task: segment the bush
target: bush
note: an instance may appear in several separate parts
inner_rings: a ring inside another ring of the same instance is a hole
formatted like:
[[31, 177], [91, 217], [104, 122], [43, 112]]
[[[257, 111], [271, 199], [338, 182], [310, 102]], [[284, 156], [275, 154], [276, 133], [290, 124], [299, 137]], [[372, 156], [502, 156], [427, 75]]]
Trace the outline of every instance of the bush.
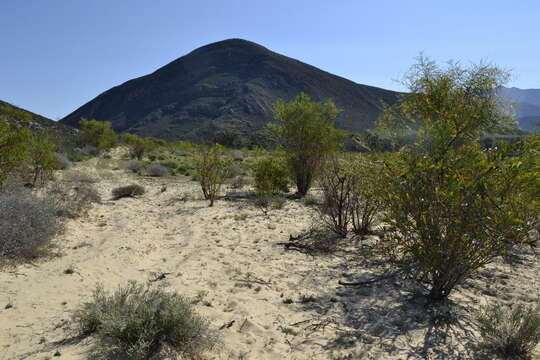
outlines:
[[130, 282], [126, 287], [120, 287], [111, 295], [98, 286], [93, 295], [92, 301], [85, 303], [73, 313], [72, 320], [81, 335], [95, 335], [99, 342], [99, 349], [106, 353], [110, 353], [126, 356], [131, 359], [148, 359], [164, 350], [186, 358], [198, 358], [202, 352], [212, 348], [216, 340], [209, 329], [208, 322], [197, 314], [188, 300], [175, 293], [170, 293], [134, 282]]
[[133, 185], [129, 185], [118, 187], [112, 190], [112, 194], [114, 199], [117, 200], [121, 198], [128, 197], [135, 197], [143, 195], [145, 192], [145, 188], [142, 186], [135, 184], [131, 184]]
[[310, 188], [321, 167], [329, 155], [339, 149], [342, 141], [345, 137], [345, 133], [334, 128], [334, 120], [340, 112], [331, 100], [324, 103], [314, 102], [305, 93], [300, 93], [293, 101], [286, 103], [279, 101], [274, 105], [274, 116], [279, 123], [268, 126], [280, 145], [284, 148], [288, 165], [296, 183], [299, 195], [305, 196]]
[[210, 200], [210, 206], [213, 206], [216, 197], [220, 190], [222, 185], [228, 177], [229, 169], [231, 162], [225, 155], [225, 149], [219, 145], [211, 146], [200, 145], [195, 148], [195, 152], [193, 160], [194, 167], [197, 172], [197, 176], [200, 182], [205, 199]]
[[144, 167], [142, 162], [141, 162], [137, 160], [132, 160], [134, 161], [130, 161], [127, 166], [127, 169], [130, 170], [135, 173], [140, 173]]
[[168, 172], [167, 168], [161, 165], [155, 164], [149, 166], [146, 170], [146, 174], [149, 176], [156, 177], [160, 177], [168, 175], [169, 172]]
[[57, 145], [49, 136], [46, 132], [42, 131], [43, 132], [35, 132], [30, 135], [28, 146], [28, 157], [27, 161], [32, 177], [32, 185], [35, 186], [38, 182], [42, 185], [52, 176], [52, 172], [60, 168], [60, 163], [55, 152]]
[[281, 192], [288, 192], [288, 180], [289, 174], [285, 165], [278, 159], [273, 157], [265, 158], [260, 160], [254, 165], [253, 172], [254, 172], [255, 188], [259, 196], [275, 195]]
[[80, 140], [82, 144], [94, 146], [96, 148], [101, 151], [111, 149], [116, 143], [116, 133], [112, 130], [110, 122], [102, 122], [95, 120], [89, 120], [82, 118], [79, 123], [81, 131], [80, 132]]
[[76, 218], [86, 214], [93, 203], [101, 203], [101, 197], [91, 182], [80, 182], [74, 183], [70, 181], [63, 181], [61, 182], [55, 182], [48, 191], [56, 207], [58, 216], [70, 218]]
[[444, 300], [455, 287], [498, 256], [505, 254], [512, 245], [524, 243], [533, 224], [530, 219], [538, 218], [539, 202], [531, 201], [531, 195], [540, 191], [536, 167], [537, 157], [525, 157], [517, 153], [514, 145], [504, 144], [485, 152], [478, 140], [489, 131], [506, 127], [509, 121], [507, 115], [500, 106], [497, 89], [505, 83], [507, 74], [496, 68], [483, 65], [465, 69], [456, 64], [450, 64], [448, 69], [442, 69], [422, 57], [407, 78], [410, 91], [402, 96], [398, 103], [384, 112], [379, 124], [382, 131], [395, 132], [414, 124], [418, 132], [418, 140], [395, 154], [387, 155], [384, 160], [385, 165], [377, 182], [385, 187], [380, 196], [383, 202], [383, 222], [389, 226], [380, 247], [385, 250], [387, 257], [415, 277], [420, 284], [426, 285], [432, 300]]
[[27, 158], [28, 152], [28, 142], [31, 134], [29, 129], [25, 127], [17, 127], [8, 123], [4, 113], [9, 108], [11, 112], [11, 107], [7, 107], [5, 108], [1, 108], [2, 112], [0, 115], [0, 191], [2, 184], [6, 183], [15, 170], [16, 171]]
[[498, 304], [484, 307], [476, 316], [476, 321], [483, 341], [482, 346], [488, 350], [506, 358], [511, 359], [517, 358], [522, 359], [530, 359], [535, 347], [540, 343], [540, 301], [534, 306], [528, 306], [521, 304], [515, 304], [511, 307]]
[[123, 141], [129, 146], [130, 150], [130, 154], [132, 158], [135, 158], [140, 161], [143, 157], [145, 153], [149, 148], [149, 145], [146, 140], [134, 134], [125, 133], [122, 137]]
[[0, 194], [0, 260], [17, 261], [31, 260], [43, 254], [49, 246], [51, 239], [63, 230], [63, 224], [60, 219], [56, 216], [57, 209], [53, 200], [47, 196], [39, 197], [22, 189], [21, 190], [10, 194]]

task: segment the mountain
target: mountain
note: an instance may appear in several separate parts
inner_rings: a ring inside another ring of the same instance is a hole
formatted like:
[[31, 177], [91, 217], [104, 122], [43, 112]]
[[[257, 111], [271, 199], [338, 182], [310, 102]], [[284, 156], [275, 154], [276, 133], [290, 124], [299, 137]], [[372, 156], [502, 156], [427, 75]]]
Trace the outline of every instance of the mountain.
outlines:
[[57, 122], [42, 116], [0, 100], [0, 116], [9, 122], [21, 126], [27, 126], [34, 130], [47, 130], [49, 134], [57, 138], [62, 144], [70, 144], [75, 142], [78, 130], [68, 125]]
[[540, 124], [540, 89], [521, 89], [513, 87], [513, 88], [501, 88], [501, 94], [509, 100], [512, 104], [521, 129], [527, 131], [540, 131], [536, 124]]
[[396, 101], [398, 93], [374, 87], [359, 84], [288, 57], [281, 55], [255, 43], [239, 39], [231, 39], [203, 46], [148, 75], [131, 80], [106, 91], [59, 121], [76, 127], [81, 117], [92, 118], [101, 121], [110, 121], [117, 132], [129, 132], [171, 140], [186, 140], [198, 142], [219, 136], [251, 136], [272, 119], [272, 106], [279, 99], [290, 100], [300, 92], [304, 92], [319, 101], [331, 98], [342, 111], [336, 122], [338, 127], [351, 131], [359, 131], [372, 127], [382, 108], [382, 102], [392, 103]]

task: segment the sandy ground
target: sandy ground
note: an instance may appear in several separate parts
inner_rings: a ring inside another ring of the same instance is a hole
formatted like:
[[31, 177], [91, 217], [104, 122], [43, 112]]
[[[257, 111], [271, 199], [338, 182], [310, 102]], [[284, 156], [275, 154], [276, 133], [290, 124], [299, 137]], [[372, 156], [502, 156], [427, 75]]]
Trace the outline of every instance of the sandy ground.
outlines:
[[[104, 159], [94, 159], [76, 167], [98, 178], [97, 186], [104, 202], [94, 206], [87, 216], [68, 222], [66, 232], [56, 239], [56, 257], [0, 272], [0, 359], [53, 359], [58, 351], [61, 359], [91, 359], [92, 339], [70, 340], [69, 312], [89, 298], [98, 281], [108, 289], [123, 285], [129, 280], [152, 281], [165, 274], [164, 278], [153, 283], [189, 297], [197, 297], [201, 300], [195, 309], [209, 319], [221, 338], [221, 345], [204, 356], [208, 359], [474, 359], [477, 340], [471, 314], [480, 305], [497, 299], [509, 302], [529, 300], [540, 293], [540, 263], [538, 253], [525, 252], [521, 261], [511, 264], [500, 261], [481, 271], [475, 280], [468, 282], [450, 297], [456, 305], [450, 308], [427, 306], [423, 297], [415, 295], [413, 284], [400, 277], [390, 277], [366, 286], [340, 286], [338, 280], [353, 281], [372, 278], [387, 270], [384, 263], [366, 256], [373, 239], [347, 240], [340, 244], [336, 252], [328, 255], [311, 255], [289, 250], [278, 244], [306, 231], [311, 226], [313, 210], [298, 200], [288, 200], [283, 208], [272, 210], [265, 214], [240, 192], [228, 189], [229, 197], [218, 201], [212, 209], [202, 198], [197, 184], [184, 177], [147, 178], [116, 169]], [[111, 188], [133, 182], [143, 184], [148, 192], [140, 198], [110, 199]], [[72, 274], [63, 273], [68, 267], [76, 271]], [[217, 331], [223, 325], [232, 322], [231, 326]]]

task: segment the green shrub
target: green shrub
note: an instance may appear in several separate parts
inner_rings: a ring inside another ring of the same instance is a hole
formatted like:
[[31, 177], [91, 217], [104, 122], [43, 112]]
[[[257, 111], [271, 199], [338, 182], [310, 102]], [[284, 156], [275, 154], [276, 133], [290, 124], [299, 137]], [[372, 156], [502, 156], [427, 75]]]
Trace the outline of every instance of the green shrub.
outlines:
[[80, 140], [83, 144], [87, 145], [91, 145], [100, 150], [107, 150], [113, 147], [116, 143], [116, 133], [112, 130], [110, 122], [102, 122], [95, 120], [89, 120], [81, 118], [79, 125], [81, 130], [80, 133]]
[[284, 149], [287, 162], [297, 186], [298, 192], [301, 196], [305, 196], [309, 190], [321, 167], [328, 156], [339, 149], [342, 141], [346, 137], [344, 132], [334, 128], [334, 120], [340, 112], [331, 100], [321, 103], [311, 101], [308, 95], [301, 93], [293, 101], [286, 103], [280, 100], [274, 105], [274, 116], [278, 123], [269, 125], [269, 127], [277, 141]]
[[531, 359], [531, 355], [535, 348], [540, 342], [540, 300], [535, 306], [531, 305], [515, 304], [511, 307], [499, 304], [484, 307], [476, 316], [476, 320], [482, 339], [482, 346], [488, 350], [508, 359]]
[[281, 192], [288, 192], [288, 184], [289, 174], [286, 167], [278, 158], [271, 157], [261, 159], [254, 165], [253, 169], [255, 184], [255, 189], [260, 196], [275, 195]]
[[32, 185], [35, 186], [38, 182], [43, 185], [52, 175], [52, 171], [59, 169], [61, 164], [58, 159], [58, 156], [55, 152], [57, 145], [47, 133], [43, 131], [39, 132], [33, 132], [29, 138], [28, 147], [28, 157], [27, 161], [32, 178]]
[[0, 261], [4, 260], [11, 261], [24, 261], [31, 260], [45, 253], [50, 244], [51, 239], [63, 230], [63, 223], [57, 216], [57, 208], [53, 199], [49, 196], [45, 195], [40, 197], [31, 193], [24, 188], [9, 194], [0, 194]]
[[72, 320], [76, 328], [81, 335], [94, 335], [99, 342], [98, 348], [104, 355], [113, 354], [126, 356], [130, 359], [148, 359], [162, 352], [171, 352], [175, 355], [180, 355], [184, 358], [199, 358], [202, 353], [214, 346], [216, 339], [209, 329], [208, 322], [196, 313], [189, 301], [175, 293], [171, 293], [134, 282], [130, 282], [126, 287], [121, 287], [111, 294], [105, 291], [99, 285], [94, 292], [92, 300], [84, 304], [72, 314]]
[[9, 178], [21, 165], [27, 159], [28, 153], [28, 142], [31, 134], [29, 129], [24, 127], [19, 127], [9, 124], [2, 114], [0, 117], [0, 187], [7, 182]]
[[140, 136], [133, 134], [127, 133], [122, 136], [123, 141], [129, 146], [130, 150], [130, 154], [132, 158], [135, 158], [140, 161], [148, 150], [149, 146], [148, 142], [143, 138], [139, 137]]
[[441, 300], [447, 297], [455, 287], [497, 257], [508, 252], [512, 245], [523, 243], [528, 239], [528, 232], [534, 224], [530, 219], [538, 218], [539, 203], [529, 197], [540, 190], [536, 158], [522, 156], [513, 145], [503, 144], [495, 149], [485, 152], [478, 140], [490, 130], [509, 126], [509, 120], [499, 101], [498, 90], [508, 78], [506, 73], [494, 67], [481, 65], [465, 69], [458, 64], [450, 64], [448, 69], [442, 69], [422, 57], [407, 78], [410, 91], [402, 96], [398, 103], [384, 112], [379, 124], [382, 131], [395, 132], [414, 125], [418, 132], [418, 140], [395, 154], [385, 155], [383, 170], [376, 181], [384, 191], [380, 192], [383, 203], [383, 222], [389, 226], [380, 247], [385, 250], [388, 259], [399, 265], [427, 287], [431, 300]]
[[128, 197], [135, 197], [143, 195], [145, 193], [145, 189], [143, 186], [135, 184], [130, 184], [132, 185], [129, 185], [118, 187], [112, 190], [112, 194], [114, 199], [117, 200], [121, 198]]
[[213, 206], [214, 201], [220, 190], [223, 184], [228, 177], [229, 169], [231, 161], [225, 154], [225, 148], [219, 145], [210, 146], [200, 145], [195, 148], [193, 160], [194, 167], [197, 172], [197, 177], [200, 182], [203, 194], [206, 200], [210, 200], [210, 206]]

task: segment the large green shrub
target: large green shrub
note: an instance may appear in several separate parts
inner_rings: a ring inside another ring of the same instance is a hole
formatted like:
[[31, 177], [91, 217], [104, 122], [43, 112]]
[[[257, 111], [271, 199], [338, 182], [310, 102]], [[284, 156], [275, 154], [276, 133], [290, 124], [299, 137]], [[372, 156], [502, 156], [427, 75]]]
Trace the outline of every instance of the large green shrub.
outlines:
[[229, 176], [229, 168], [232, 162], [225, 152], [225, 148], [219, 145], [209, 146], [203, 145], [195, 146], [193, 161], [193, 165], [197, 173], [197, 177], [201, 185], [201, 188], [205, 199], [210, 200], [210, 206], [213, 206], [215, 199], [219, 192], [223, 183], [224, 183]]
[[526, 197], [539, 191], [538, 172], [534, 170], [534, 159], [518, 154], [510, 144], [485, 152], [477, 140], [488, 131], [509, 124], [509, 120], [497, 97], [497, 89], [504, 84], [508, 75], [495, 67], [480, 65], [465, 69], [453, 63], [446, 70], [422, 58], [407, 78], [410, 92], [403, 95], [398, 104], [386, 110], [380, 124], [384, 130], [395, 131], [414, 124], [418, 134], [418, 141], [394, 155], [386, 157], [382, 173], [377, 182], [385, 185], [382, 194], [384, 220], [389, 229], [381, 245], [389, 258], [411, 273], [423, 284], [427, 284], [430, 297], [435, 300], [445, 299], [454, 288], [475, 271], [510, 249], [511, 245], [525, 241], [533, 223], [529, 219], [538, 217], [538, 206], [531, 206]]
[[118, 288], [114, 293], [108, 293], [99, 286], [94, 292], [92, 300], [85, 303], [73, 313], [72, 320], [81, 335], [94, 335], [99, 340], [98, 349], [104, 355], [113, 354], [125, 356], [130, 359], [148, 359], [161, 353], [180, 355], [184, 358], [199, 358], [203, 352], [213, 347], [215, 339], [209, 329], [208, 322], [195, 312], [190, 301], [177, 294], [131, 282], [127, 286]]
[[334, 128], [334, 120], [340, 112], [331, 100], [324, 102], [313, 102], [307, 94], [300, 93], [294, 100], [288, 103], [279, 100], [274, 107], [274, 117], [278, 122], [269, 126], [277, 141], [284, 149], [287, 162], [297, 186], [298, 192], [301, 196], [305, 196], [309, 190], [322, 165], [329, 155], [338, 150], [346, 134], [342, 131]]
[[116, 143], [116, 134], [111, 127], [112, 124], [109, 122], [103, 122], [95, 120], [89, 120], [81, 118], [79, 125], [81, 130], [80, 133], [80, 138], [81, 142], [85, 145], [90, 145], [95, 147], [100, 150], [107, 150], [113, 147]]
[[57, 149], [57, 143], [44, 131], [37, 132], [33, 132], [29, 138], [28, 147], [28, 157], [27, 161], [32, 177], [32, 184], [35, 186], [38, 182], [44, 184], [52, 175], [52, 171], [59, 169], [61, 165], [59, 155], [55, 152]]
[[288, 191], [289, 173], [287, 168], [280, 159], [273, 157], [268, 157], [258, 160], [253, 167], [253, 172], [255, 184], [255, 188], [258, 194], [263, 196], [268, 195], [274, 195]]
[[18, 169], [27, 158], [28, 152], [28, 143], [31, 133], [29, 129], [25, 127], [21, 127], [8, 123], [7, 115], [5, 115], [3, 107], [0, 116], [0, 190], [3, 183], [6, 183], [11, 175]]

